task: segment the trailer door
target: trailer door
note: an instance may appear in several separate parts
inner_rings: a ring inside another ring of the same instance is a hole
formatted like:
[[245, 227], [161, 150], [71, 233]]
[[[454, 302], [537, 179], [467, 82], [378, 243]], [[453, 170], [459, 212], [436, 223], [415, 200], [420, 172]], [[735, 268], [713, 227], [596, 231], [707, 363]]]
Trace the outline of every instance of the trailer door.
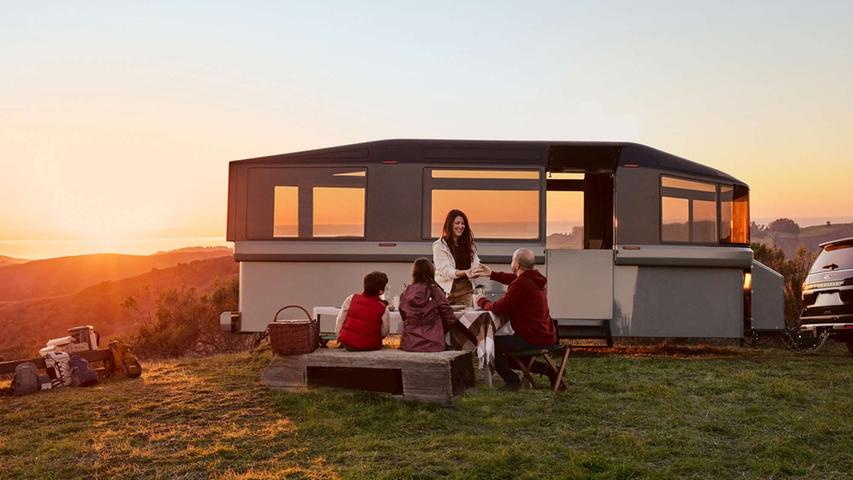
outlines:
[[547, 184], [546, 223], [546, 263], [548, 282], [549, 307], [553, 318], [563, 320], [611, 320], [613, 315], [613, 290], [612, 209], [613, 183], [611, 173], [562, 173], [549, 173]]

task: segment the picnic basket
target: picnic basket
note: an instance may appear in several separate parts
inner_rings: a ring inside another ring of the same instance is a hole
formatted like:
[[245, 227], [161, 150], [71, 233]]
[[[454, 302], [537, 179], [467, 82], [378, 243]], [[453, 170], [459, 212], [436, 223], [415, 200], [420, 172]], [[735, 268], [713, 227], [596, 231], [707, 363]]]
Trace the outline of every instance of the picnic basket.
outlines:
[[[310, 313], [303, 307], [296, 305], [287, 305], [278, 310], [268, 328], [271, 348], [274, 353], [282, 355], [294, 355], [310, 353], [317, 349], [319, 345], [319, 322], [311, 317]], [[288, 309], [300, 309], [305, 315], [307, 319], [289, 320], [278, 320], [279, 313]]]

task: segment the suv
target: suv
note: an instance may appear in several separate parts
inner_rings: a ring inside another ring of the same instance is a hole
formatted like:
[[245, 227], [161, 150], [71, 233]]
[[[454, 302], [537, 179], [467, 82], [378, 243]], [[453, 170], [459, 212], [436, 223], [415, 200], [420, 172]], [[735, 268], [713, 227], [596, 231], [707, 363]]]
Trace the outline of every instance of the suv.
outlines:
[[810, 270], [803, 287], [802, 297], [803, 309], [800, 318], [800, 330], [817, 335], [826, 332], [834, 340], [846, 343], [848, 349], [853, 355], [853, 237], [820, 243], [821, 250]]

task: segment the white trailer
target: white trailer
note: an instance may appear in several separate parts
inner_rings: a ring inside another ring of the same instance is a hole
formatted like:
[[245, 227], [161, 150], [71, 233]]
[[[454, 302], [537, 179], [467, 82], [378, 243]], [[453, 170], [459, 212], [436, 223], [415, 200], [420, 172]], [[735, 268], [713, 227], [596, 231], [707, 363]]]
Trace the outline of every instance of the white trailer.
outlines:
[[[390, 294], [397, 294], [410, 279], [411, 261], [422, 256], [431, 257], [431, 246], [449, 209], [458, 208], [468, 213], [481, 260], [496, 269], [508, 269], [512, 252], [519, 247], [531, 248], [547, 278], [551, 315], [564, 324], [601, 322], [614, 337], [687, 337], [740, 338], [760, 330], [782, 330], [780, 279], [754, 263], [749, 243], [749, 186], [720, 171], [642, 145], [627, 143], [518, 141], [386, 140], [230, 162], [227, 239], [234, 243], [235, 258], [240, 264], [240, 311], [222, 314], [223, 328], [237, 332], [262, 332], [281, 306], [294, 303], [308, 307], [340, 304], [346, 296], [361, 289], [363, 274], [376, 269], [388, 273]], [[503, 287], [485, 280], [488, 289], [498, 293]], [[330, 331], [332, 323], [323, 323], [321, 330]], [[753, 299], [752, 290], [763, 292]]]

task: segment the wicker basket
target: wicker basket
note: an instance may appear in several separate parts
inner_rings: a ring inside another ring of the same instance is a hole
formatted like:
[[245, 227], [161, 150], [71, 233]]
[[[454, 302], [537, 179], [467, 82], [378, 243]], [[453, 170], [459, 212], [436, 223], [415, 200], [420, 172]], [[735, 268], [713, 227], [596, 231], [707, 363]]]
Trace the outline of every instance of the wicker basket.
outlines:
[[[287, 305], [276, 312], [272, 323], [268, 326], [271, 348], [274, 353], [282, 355], [294, 355], [310, 353], [317, 349], [319, 345], [319, 322], [313, 319], [307, 310], [297, 305]], [[277, 320], [279, 313], [289, 308], [296, 308], [305, 313], [306, 320]]]

